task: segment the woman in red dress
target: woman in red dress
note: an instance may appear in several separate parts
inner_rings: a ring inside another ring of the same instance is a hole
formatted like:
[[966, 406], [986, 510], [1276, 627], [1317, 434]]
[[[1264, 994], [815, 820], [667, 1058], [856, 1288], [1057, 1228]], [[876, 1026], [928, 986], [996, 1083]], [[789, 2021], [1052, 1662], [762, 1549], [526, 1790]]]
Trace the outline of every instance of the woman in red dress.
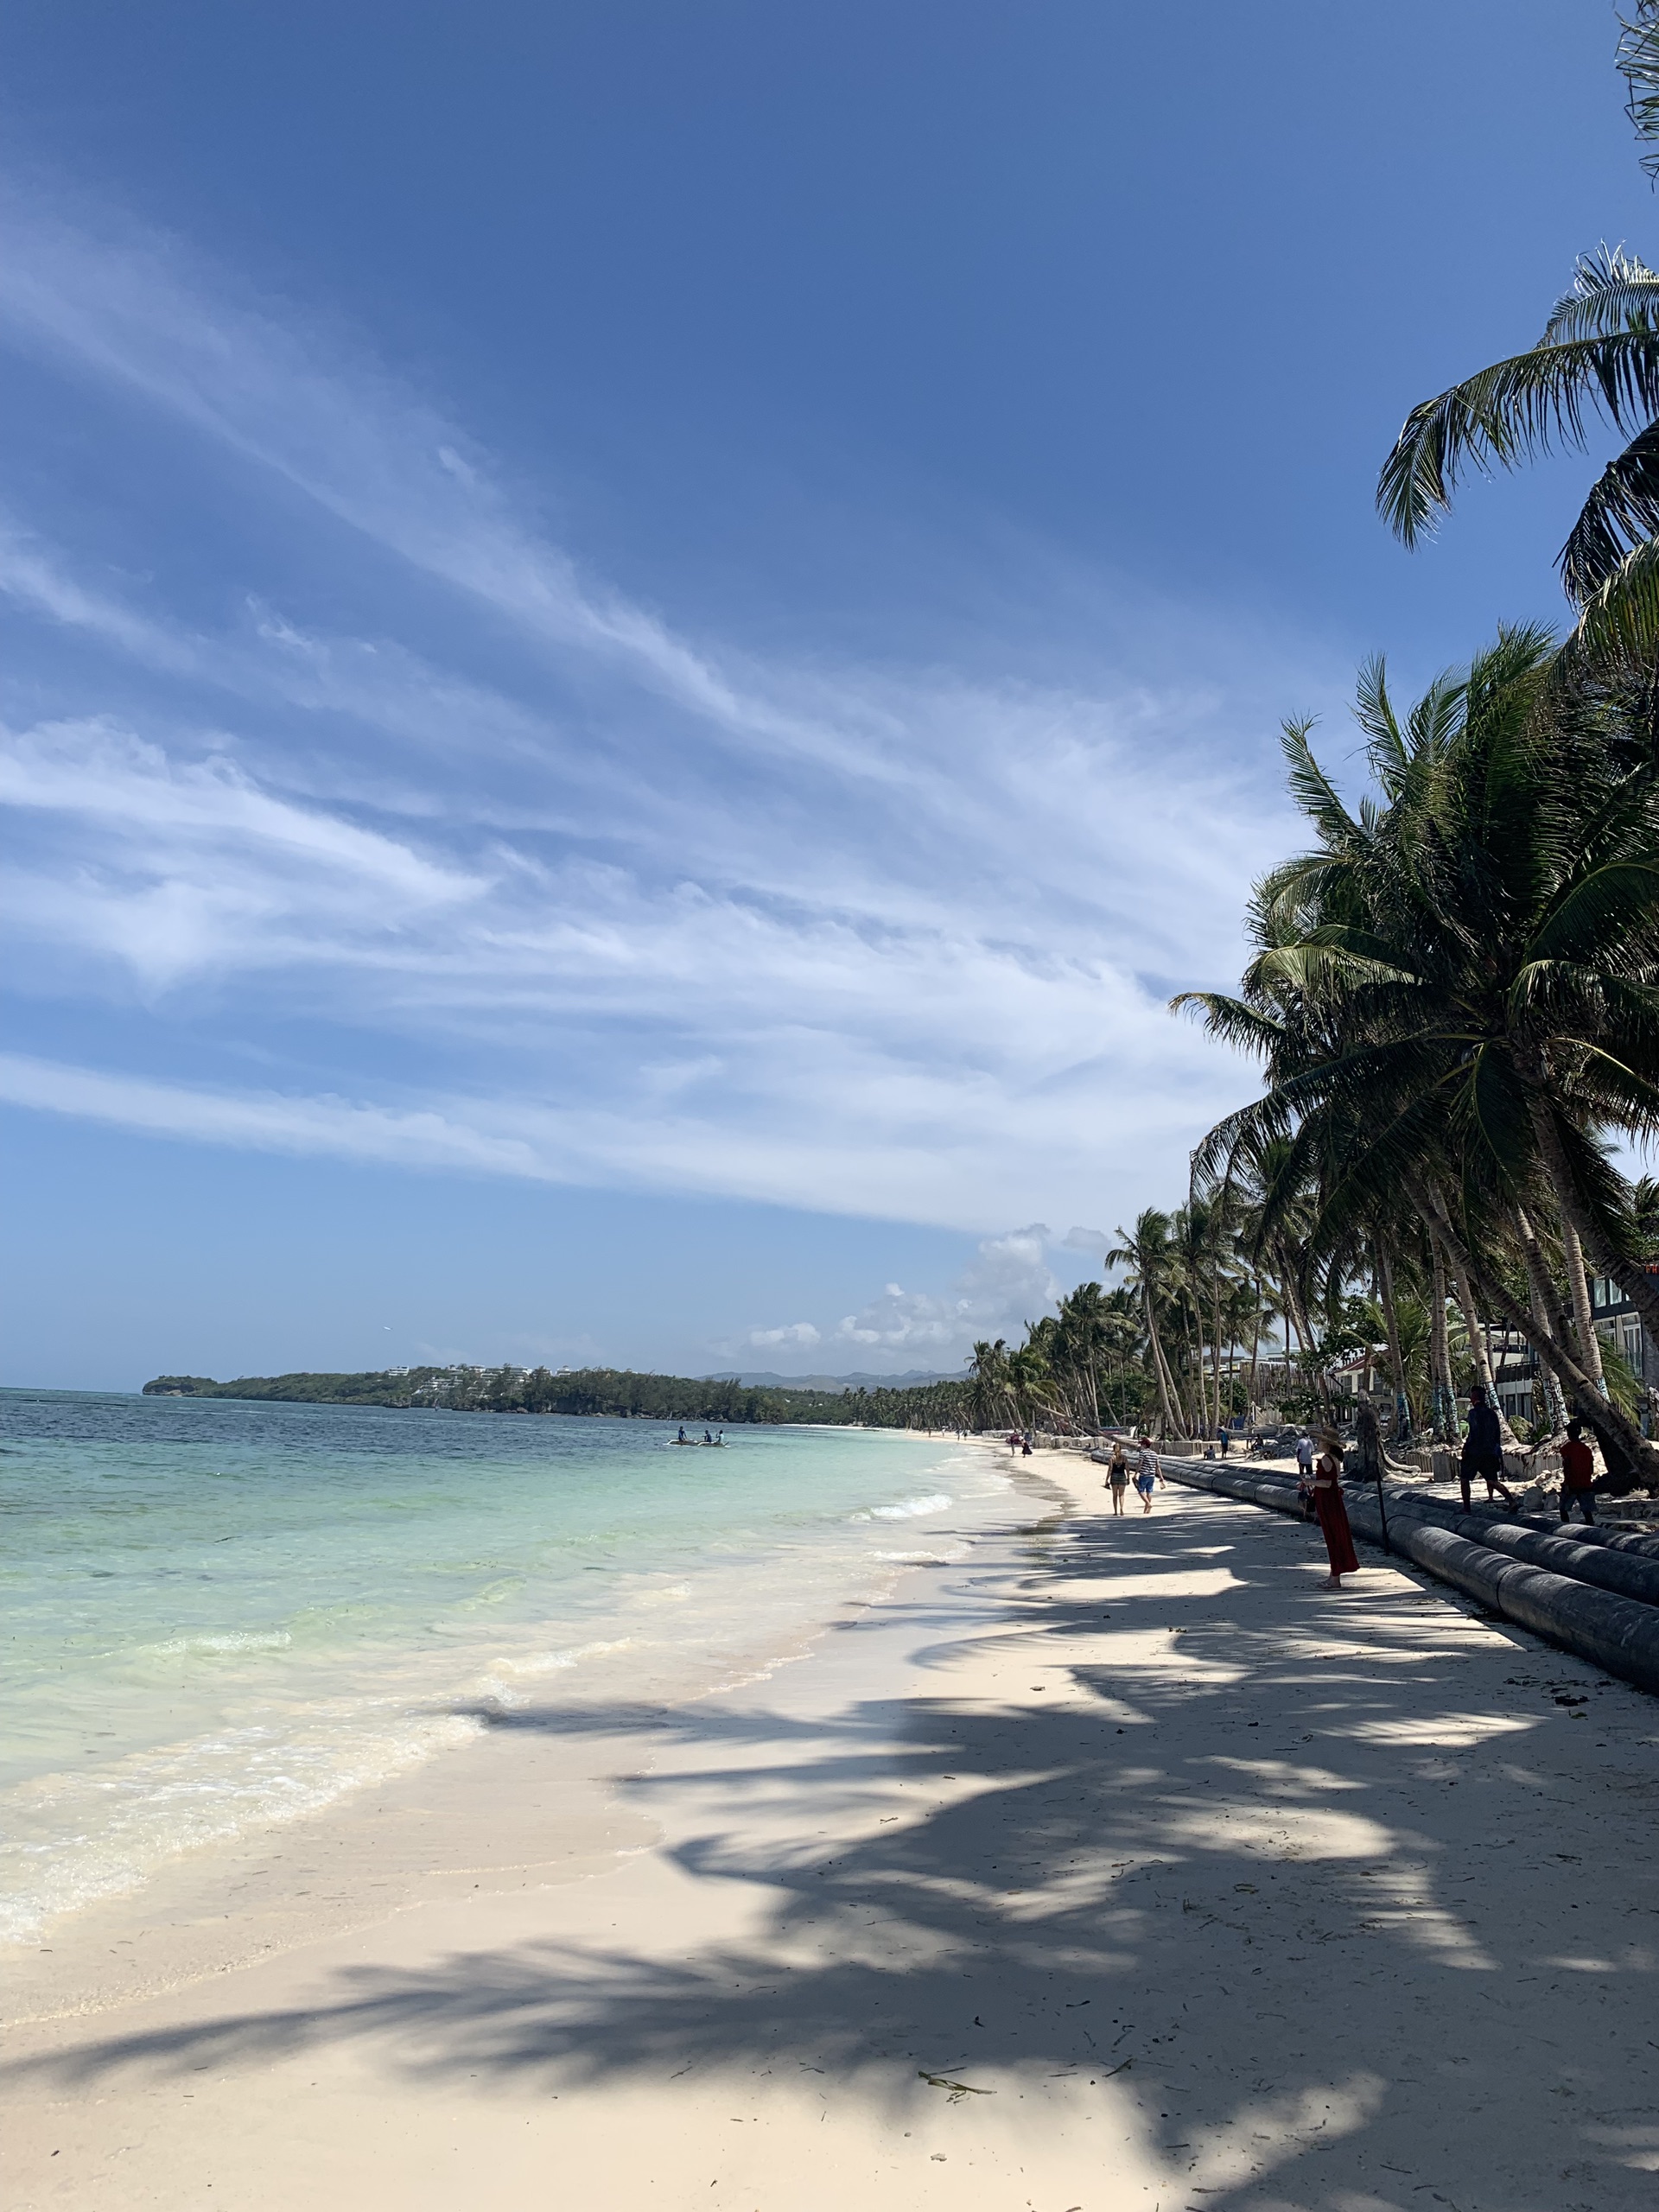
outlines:
[[1341, 1575], [1360, 1571], [1340, 1483], [1344, 1450], [1334, 1431], [1321, 1432], [1322, 1452], [1313, 1468], [1313, 1492], [1314, 1506], [1326, 1546], [1331, 1570], [1325, 1588], [1339, 1588]]

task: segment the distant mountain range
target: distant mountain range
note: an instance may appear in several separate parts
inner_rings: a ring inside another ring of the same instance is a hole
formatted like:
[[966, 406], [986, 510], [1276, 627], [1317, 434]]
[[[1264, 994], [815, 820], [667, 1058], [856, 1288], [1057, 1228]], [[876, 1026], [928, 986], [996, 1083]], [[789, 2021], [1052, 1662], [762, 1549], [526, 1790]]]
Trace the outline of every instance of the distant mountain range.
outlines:
[[871, 1388], [900, 1389], [937, 1382], [963, 1380], [961, 1370], [948, 1373], [931, 1370], [909, 1370], [898, 1374], [855, 1373], [836, 1376], [821, 1374], [786, 1375], [769, 1371], [726, 1370], [702, 1378], [712, 1382], [733, 1382], [749, 1387], [838, 1392], [846, 1389]]

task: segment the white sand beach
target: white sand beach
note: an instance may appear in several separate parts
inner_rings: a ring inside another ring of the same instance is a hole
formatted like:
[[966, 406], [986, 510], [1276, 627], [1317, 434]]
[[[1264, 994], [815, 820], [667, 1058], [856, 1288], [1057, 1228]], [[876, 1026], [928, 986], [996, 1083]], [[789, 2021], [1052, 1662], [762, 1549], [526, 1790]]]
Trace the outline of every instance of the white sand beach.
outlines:
[[[1651, 2203], [1659, 2167], [1659, 1877], [1653, 1866], [1659, 1707], [1367, 1554], [1356, 1584], [1328, 1593], [1318, 1534], [1262, 1510], [1169, 1487], [1151, 1516], [1111, 1520], [1088, 1463], [1043, 1454], [1029, 1532], [982, 1539], [963, 1561], [918, 1569], [764, 1681], [670, 1711], [531, 1707], [470, 1749], [250, 1853], [238, 1894], [161, 1889], [103, 1913], [39, 1967], [26, 2011], [52, 1989], [79, 2010], [15, 2026], [5, 2061], [4, 2196], [13, 2209], [218, 2207], [221, 2212], [592, 2207], [790, 2212], [938, 2206], [961, 2212], [1394, 2212], [1443, 2203], [1459, 2212], [1615, 2212]], [[364, 1905], [378, 1879], [398, 1910]]]

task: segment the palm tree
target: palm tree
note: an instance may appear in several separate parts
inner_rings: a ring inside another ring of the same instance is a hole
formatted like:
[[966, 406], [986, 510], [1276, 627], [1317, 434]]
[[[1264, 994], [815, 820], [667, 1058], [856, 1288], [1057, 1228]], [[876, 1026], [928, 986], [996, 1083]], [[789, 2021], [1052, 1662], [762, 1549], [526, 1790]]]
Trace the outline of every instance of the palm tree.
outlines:
[[1013, 1418], [1012, 1392], [1008, 1374], [1008, 1350], [1005, 1339], [999, 1338], [994, 1342], [977, 1340], [973, 1348], [972, 1371], [969, 1385], [969, 1403], [976, 1427], [982, 1429], [1003, 1427]]
[[1116, 1230], [1121, 1244], [1106, 1255], [1107, 1265], [1128, 1268], [1128, 1287], [1140, 1294], [1149, 1359], [1163, 1416], [1166, 1435], [1177, 1433], [1173, 1380], [1160, 1330], [1158, 1317], [1174, 1270], [1171, 1216], [1149, 1207], [1136, 1217], [1133, 1230]]
[[[1477, 372], [1412, 409], [1380, 474], [1376, 504], [1393, 531], [1409, 546], [1420, 542], [1448, 508], [1460, 474], [1467, 467], [1512, 469], [1555, 444], [1582, 450], [1591, 422], [1604, 418], [1627, 441], [1597, 480], [1557, 558], [1565, 587], [1581, 611], [1578, 642], [1601, 657], [1611, 651], [1651, 671], [1659, 641], [1659, 275], [1635, 255], [1605, 246], [1579, 260], [1571, 288], [1557, 302], [1540, 340], [1531, 346]], [[1619, 65], [1631, 88], [1629, 111], [1639, 138], [1659, 145], [1659, 0], [1639, 0], [1621, 44]], [[1650, 153], [1643, 166], [1659, 175], [1659, 153]]]
[[1053, 1323], [1053, 1344], [1050, 1355], [1052, 1366], [1068, 1379], [1077, 1427], [1099, 1429], [1099, 1364], [1109, 1336], [1103, 1286], [1091, 1281], [1080, 1285], [1062, 1300]]
[[1054, 1380], [1047, 1356], [1047, 1332], [1052, 1326], [1052, 1321], [1027, 1327], [1027, 1344], [1007, 1353], [1007, 1362], [1008, 1381], [1020, 1428], [1035, 1428], [1053, 1417], [1058, 1404]]
[[[1317, 848], [1284, 864], [1257, 887], [1250, 921], [1257, 948], [1240, 997], [1186, 994], [1213, 1030], [1267, 1058], [1268, 1095], [1213, 1131], [1197, 1163], [1211, 1174], [1277, 1141], [1287, 1146], [1258, 1234], [1273, 1233], [1278, 1191], [1311, 1178], [1319, 1191], [1319, 1240], [1327, 1253], [1408, 1198], [1433, 1236], [1459, 1297], [1478, 1366], [1484, 1344], [1477, 1306], [1526, 1333], [1600, 1433], [1609, 1423], [1585, 1363], [1509, 1286], [1521, 1268], [1520, 1215], [1560, 1221], [1624, 1288], [1659, 1337], [1659, 1284], [1640, 1265], [1632, 1194], [1605, 1153], [1605, 1135], [1659, 1128], [1659, 804], [1651, 760], [1610, 711], [1566, 712], [1554, 687], [1554, 652], [1542, 632], [1505, 632], [1461, 678], [1440, 678], [1402, 725], [1395, 717], [1380, 664], [1363, 671], [1357, 706], [1378, 793], [1352, 814], [1313, 759], [1306, 724], [1286, 727], [1292, 791], [1317, 830]], [[1659, 1471], [1659, 1454], [1616, 1419], [1605, 1444]]]

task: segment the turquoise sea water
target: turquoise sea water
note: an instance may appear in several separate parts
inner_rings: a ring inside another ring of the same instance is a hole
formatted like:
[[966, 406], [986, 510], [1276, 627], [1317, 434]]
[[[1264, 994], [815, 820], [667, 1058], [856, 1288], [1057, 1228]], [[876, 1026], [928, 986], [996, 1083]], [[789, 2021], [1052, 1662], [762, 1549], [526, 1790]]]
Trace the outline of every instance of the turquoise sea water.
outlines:
[[135, 1888], [164, 1859], [309, 1810], [467, 1738], [492, 1709], [521, 1707], [551, 1696], [673, 1697], [753, 1671], [912, 1560], [945, 1555], [1007, 1499], [1006, 1483], [983, 1453], [878, 1432], [738, 1428], [721, 1451], [677, 1449], [670, 1424], [260, 1404], [0, 1390], [0, 1470], [7, 1716], [0, 1758], [0, 1937], [29, 1942], [53, 1915]]

